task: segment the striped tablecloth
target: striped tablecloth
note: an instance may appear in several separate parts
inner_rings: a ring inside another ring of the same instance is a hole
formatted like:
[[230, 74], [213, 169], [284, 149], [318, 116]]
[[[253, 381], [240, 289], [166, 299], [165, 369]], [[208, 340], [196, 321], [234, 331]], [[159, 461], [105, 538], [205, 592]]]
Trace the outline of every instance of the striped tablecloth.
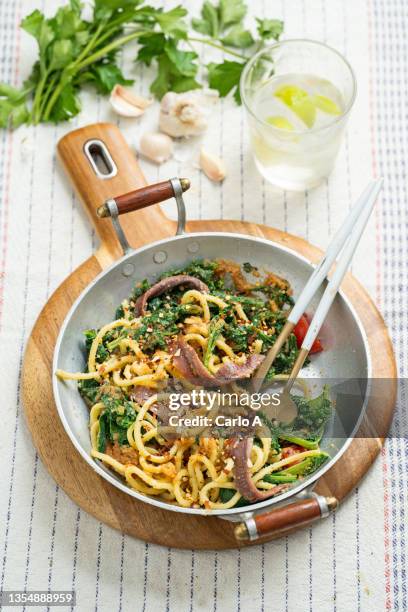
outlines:
[[[335, 515], [311, 528], [272, 543], [242, 551], [200, 552], [165, 549], [121, 535], [79, 510], [47, 474], [38, 457], [24, 421], [20, 392], [20, 370], [26, 338], [44, 302], [57, 285], [95, 249], [96, 238], [55, 159], [55, 142], [70, 128], [99, 120], [115, 120], [105, 101], [85, 93], [84, 110], [74, 125], [48, 126], [0, 132], [0, 298], [1, 370], [0, 587], [4, 589], [75, 589], [80, 611], [119, 611], [256, 610], [329, 612], [407, 610], [406, 568], [408, 449], [407, 440], [391, 439], [367, 476]], [[209, 146], [224, 157], [230, 172], [222, 186], [213, 185], [193, 167], [187, 169], [194, 185], [188, 199], [192, 218], [235, 218], [263, 222], [300, 235], [323, 248], [369, 177], [378, 174], [385, 176], [385, 192], [355, 257], [354, 272], [368, 289], [387, 320], [399, 360], [400, 376], [406, 375], [408, 331], [407, 311], [408, 235], [407, 221], [408, 75], [408, 2], [399, 0], [251, 0], [251, 13], [284, 18], [287, 38], [306, 37], [325, 41], [347, 55], [357, 74], [359, 93], [335, 171], [324, 185], [313, 192], [293, 195], [275, 191], [258, 176], [250, 156], [243, 112], [229, 100], [223, 101], [214, 114], [208, 137]], [[51, 0], [0, 0], [0, 79], [18, 84], [27, 74], [34, 55], [34, 43], [17, 27], [22, 16], [39, 6], [49, 13], [58, 3]], [[121, 120], [120, 125], [130, 142], [156, 121], [157, 111], [153, 109], [142, 122]], [[175, 160], [160, 168], [141, 162], [149, 181], [179, 173], [180, 166]], [[150, 75], [132, 67], [130, 49], [124, 61], [134, 73], [137, 90], [146, 93]], [[398, 410], [399, 420], [407, 419], [402, 402]], [[197, 9], [198, 2], [182, 2]]]

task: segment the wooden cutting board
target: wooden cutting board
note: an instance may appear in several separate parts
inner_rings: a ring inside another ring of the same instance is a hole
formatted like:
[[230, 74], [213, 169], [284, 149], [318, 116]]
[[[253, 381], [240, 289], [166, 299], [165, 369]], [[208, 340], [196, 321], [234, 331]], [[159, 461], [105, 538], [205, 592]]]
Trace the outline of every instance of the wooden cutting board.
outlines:
[[[110, 221], [96, 216], [95, 209], [107, 199], [135, 189], [146, 184], [135, 157], [117, 127], [110, 124], [95, 124], [71, 132], [59, 142], [58, 151], [60, 159], [72, 181], [100, 237], [101, 244], [97, 251], [65, 280], [49, 299], [38, 318], [28, 341], [24, 361], [22, 384], [25, 415], [34, 443], [47, 470], [73, 501], [97, 519], [121, 531], [146, 541], [177, 548], [198, 549], [223, 549], [239, 547], [233, 535], [233, 523], [214, 517], [199, 517], [162, 510], [134, 499], [111, 485], [94, 472], [74, 448], [63, 428], [54, 403], [51, 380], [53, 351], [60, 327], [73, 302], [87, 285], [105, 268], [122, 254], [120, 247]], [[368, 337], [373, 364], [373, 378], [390, 379], [388, 398], [379, 405], [373, 399], [368, 411], [379, 416], [383, 432], [387, 431], [394, 410], [396, 393], [396, 368], [392, 346], [382, 318], [371, 299], [355, 278], [348, 274], [342, 287], [359, 316]], [[341, 501], [357, 484], [367, 471], [382, 447], [382, 437], [355, 438], [343, 456], [319, 481], [315, 490], [324, 495], [332, 495]], [[281, 231], [262, 225], [237, 221], [212, 220], [188, 222], [188, 230], [194, 232], [224, 231], [254, 235], [284, 245], [314, 262], [321, 258], [321, 252], [304, 240]], [[135, 247], [175, 234], [175, 223], [164, 215], [158, 205], [122, 217], [121, 221], [130, 244]], [[91, 139], [100, 139], [105, 143], [117, 167], [117, 175], [107, 180], [98, 180], [83, 153], [84, 144]], [[270, 539], [265, 537], [255, 543], [260, 543]]]

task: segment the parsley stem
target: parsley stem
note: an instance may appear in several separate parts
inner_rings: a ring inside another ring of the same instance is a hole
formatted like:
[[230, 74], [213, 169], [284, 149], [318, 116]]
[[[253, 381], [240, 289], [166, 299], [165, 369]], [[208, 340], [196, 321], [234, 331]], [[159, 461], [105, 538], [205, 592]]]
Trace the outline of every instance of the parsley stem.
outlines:
[[37, 119], [38, 123], [41, 119], [45, 106], [53, 88], [58, 77], [58, 73], [56, 71], [52, 77], [49, 82], [47, 87], [44, 92], [42, 96], [42, 100], [39, 106], [39, 111]]
[[48, 71], [44, 70], [43, 74], [35, 92], [32, 109], [31, 114], [32, 122], [36, 125], [40, 120], [40, 113], [39, 111], [41, 98], [43, 90], [46, 84], [48, 75]]
[[78, 63], [76, 62], [67, 66], [62, 73], [60, 83], [55, 89], [46, 106], [43, 117], [44, 121], [47, 121], [56, 102], [62, 91], [69, 81], [81, 70], [105, 56], [106, 54], [115, 49], [123, 46], [146, 32], [145, 30], [139, 30], [131, 34], [118, 38], [101, 49], [100, 49]]
[[77, 58], [74, 63], [74, 66], [78, 65], [81, 61], [87, 54], [92, 48], [94, 46], [103, 27], [101, 24], [100, 24], [93, 35], [88, 43], [82, 51]]
[[222, 45], [217, 43], [210, 39], [206, 39], [195, 37], [188, 36], [188, 40], [194, 42], [206, 44], [212, 47], [229, 54], [240, 59], [247, 61], [249, 58], [244, 55], [234, 51]]
[[140, 30], [133, 33], [115, 40], [111, 43], [100, 49], [77, 65], [77, 69], [80, 70], [96, 61], [118, 47], [121, 47], [133, 40], [146, 33], [148, 31]]

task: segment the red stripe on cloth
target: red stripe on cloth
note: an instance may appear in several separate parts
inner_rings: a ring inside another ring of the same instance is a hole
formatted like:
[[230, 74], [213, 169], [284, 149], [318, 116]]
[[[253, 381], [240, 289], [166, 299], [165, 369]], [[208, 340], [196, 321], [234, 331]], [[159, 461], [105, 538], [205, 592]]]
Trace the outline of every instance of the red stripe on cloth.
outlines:
[[[389, 497], [389, 481], [388, 474], [389, 470], [386, 450], [384, 446], [381, 453], [382, 463], [383, 491], [384, 519], [383, 525], [384, 529], [384, 566], [385, 588], [385, 607], [387, 611], [392, 609], [391, 581], [390, 524]], [[373, 46], [374, 35], [373, 12], [372, 0], [367, 0], [368, 31], [369, 39], [369, 106], [370, 128], [371, 154], [373, 176], [377, 176], [377, 162], [375, 130], [375, 100], [373, 67], [375, 62]], [[376, 300], [380, 307], [382, 303], [382, 291], [381, 274], [382, 270], [381, 251], [382, 243], [381, 245], [380, 202], [376, 205], [375, 214], [376, 272]]]

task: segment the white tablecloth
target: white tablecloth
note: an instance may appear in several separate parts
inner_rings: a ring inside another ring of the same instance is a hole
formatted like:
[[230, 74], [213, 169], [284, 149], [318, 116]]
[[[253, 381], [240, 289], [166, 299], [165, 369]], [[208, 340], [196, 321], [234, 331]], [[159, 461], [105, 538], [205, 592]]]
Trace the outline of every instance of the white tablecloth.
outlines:
[[[73, 125], [43, 126], [0, 132], [0, 298], [1, 370], [0, 587], [6, 589], [75, 589], [80, 611], [191, 610], [356, 611], [407, 610], [406, 568], [408, 448], [406, 440], [391, 440], [365, 479], [335, 514], [311, 528], [272, 543], [242, 551], [198, 552], [164, 549], [119, 534], [78, 509], [50, 477], [39, 460], [24, 421], [19, 384], [24, 345], [41, 307], [58, 284], [95, 249], [96, 237], [55, 160], [55, 142], [71, 128], [98, 120], [116, 120], [105, 101], [90, 93], [83, 96], [84, 110]], [[408, 135], [407, 114], [408, 3], [403, 0], [251, 0], [251, 13], [284, 18], [287, 37], [307, 37], [325, 41], [347, 55], [357, 74], [359, 92], [336, 168], [327, 183], [310, 193], [288, 194], [273, 189], [259, 177], [250, 156], [243, 111], [226, 99], [214, 113], [207, 139], [210, 148], [224, 157], [229, 173], [222, 186], [211, 184], [194, 166], [182, 169], [194, 182], [188, 198], [190, 218], [235, 218], [263, 222], [302, 236], [323, 248], [369, 177], [379, 173], [386, 178], [384, 193], [356, 255], [353, 270], [373, 296], [388, 322], [399, 360], [400, 374], [407, 370], [407, 243], [406, 162]], [[18, 83], [27, 75], [34, 53], [34, 42], [17, 28], [20, 18], [41, 4], [49, 13], [57, 3], [50, 0], [0, 0], [0, 79]], [[157, 107], [142, 122], [125, 120], [118, 122], [129, 141], [136, 141], [140, 133], [157, 122]], [[175, 160], [159, 168], [141, 161], [148, 181], [179, 174], [181, 167]], [[124, 60], [136, 80], [135, 89], [146, 93], [150, 74], [132, 66], [130, 48]], [[182, 4], [198, 7], [192, 0]]]

